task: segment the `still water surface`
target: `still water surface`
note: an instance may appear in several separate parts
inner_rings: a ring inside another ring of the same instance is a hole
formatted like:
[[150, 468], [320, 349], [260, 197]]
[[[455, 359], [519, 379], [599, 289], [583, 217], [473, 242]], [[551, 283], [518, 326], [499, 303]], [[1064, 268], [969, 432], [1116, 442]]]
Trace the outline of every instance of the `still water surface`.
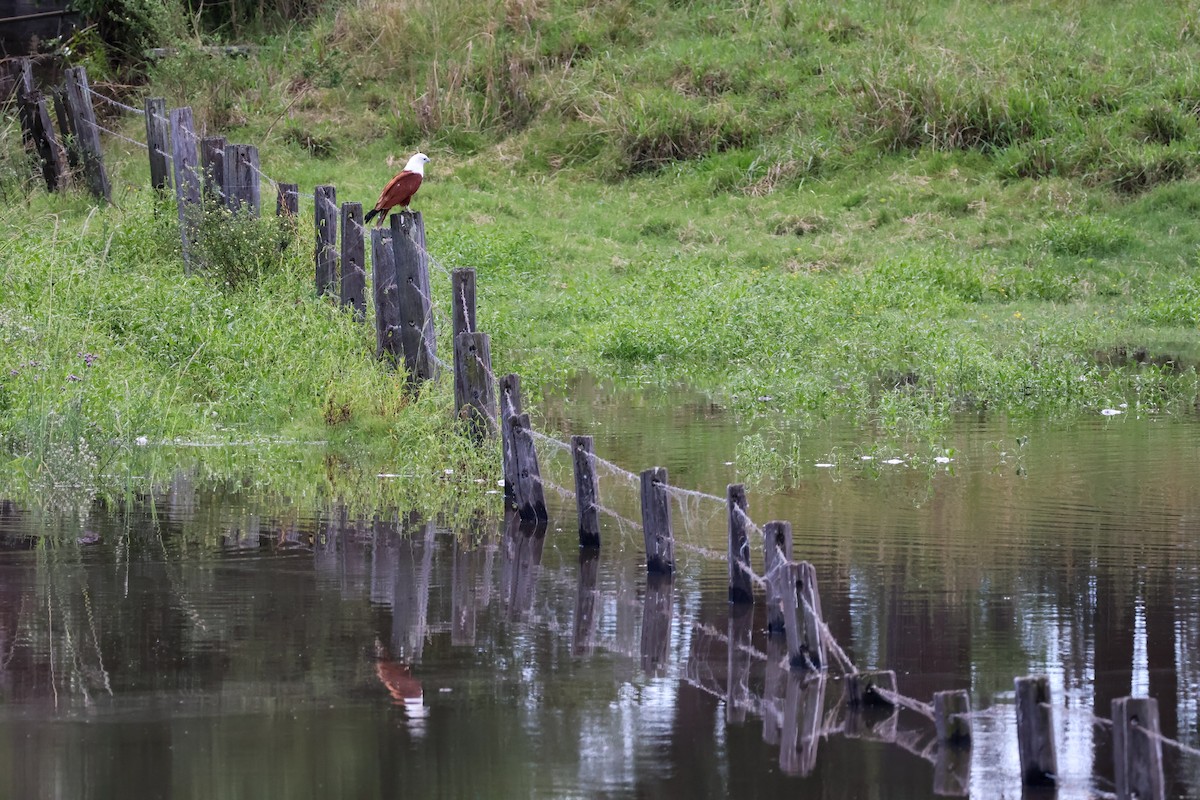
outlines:
[[[778, 668], [779, 646], [767, 640], [762, 597], [750, 616], [729, 615], [723, 506], [701, 497], [675, 506], [678, 571], [672, 583], [647, 582], [639, 530], [606, 516], [599, 557], [580, 556], [571, 502], [550, 491], [551, 521], [543, 532], [498, 517], [450, 527], [412, 512], [355, 519], [335, 508], [303, 513], [285, 503], [195, 485], [187, 474], [129, 507], [50, 517], [7, 505], [0, 516], [0, 798], [323, 798], [796, 797], [831, 798], [1020, 797], [1012, 689], [1014, 675], [1048, 673], [1053, 689], [1062, 799], [1112, 792], [1110, 732], [1091, 715], [1110, 716], [1111, 699], [1130, 694], [1157, 697], [1163, 733], [1197, 749], [1200, 741], [1200, 422], [1127, 415], [1062, 423], [960, 419], [945, 435], [954, 461], [856, 448], [863, 434], [834, 427], [799, 437], [801, 462], [790, 488], [749, 485], [751, 517], [792, 521], [796, 555], [816, 565], [825, 619], [858, 668], [895, 669], [900, 691], [928, 703], [935, 690], [967, 689], [976, 712], [974, 745], [967, 753], [937, 752], [929, 720], [911, 711], [860, 719], [846, 715], [836, 668], [823, 685], [803, 684]], [[719, 496], [740, 477], [734, 456], [746, 428], [703, 399], [585, 392], [587, 402], [546, 401], [543, 429], [595, 435], [597, 454], [634, 471], [663, 464], [674, 484]], [[1165, 747], [1169, 797], [1200, 797], [1200, 758]], [[630, 519], [640, 518], [631, 482], [604, 472], [600, 486], [604, 506]], [[565, 455], [541, 447], [547, 479], [573, 485]], [[806, 724], [826, 734], [804, 741]]]

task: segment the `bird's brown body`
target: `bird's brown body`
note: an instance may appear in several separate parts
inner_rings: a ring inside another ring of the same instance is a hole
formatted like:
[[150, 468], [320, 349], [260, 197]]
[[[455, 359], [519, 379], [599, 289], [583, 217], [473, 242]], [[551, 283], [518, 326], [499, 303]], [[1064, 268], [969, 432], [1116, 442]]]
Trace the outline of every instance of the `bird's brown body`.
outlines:
[[421, 184], [424, 177], [419, 173], [406, 169], [398, 174], [385, 186], [375, 206], [367, 215], [364, 221], [368, 222], [373, 218], [378, 216], [377, 226], [381, 226], [391, 209], [398, 206], [406, 210]]

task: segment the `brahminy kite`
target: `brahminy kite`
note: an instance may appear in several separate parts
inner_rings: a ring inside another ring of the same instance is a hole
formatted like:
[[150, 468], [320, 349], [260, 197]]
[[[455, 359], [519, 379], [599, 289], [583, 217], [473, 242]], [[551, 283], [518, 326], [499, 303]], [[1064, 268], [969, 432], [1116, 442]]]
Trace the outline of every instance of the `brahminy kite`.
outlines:
[[369, 223], [373, 217], [379, 216], [376, 226], [381, 226], [391, 209], [396, 206], [407, 209], [413, 197], [421, 185], [424, 174], [424, 165], [431, 160], [427, 155], [418, 152], [409, 159], [404, 169], [385, 186], [375, 206], [365, 217], [364, 223]]

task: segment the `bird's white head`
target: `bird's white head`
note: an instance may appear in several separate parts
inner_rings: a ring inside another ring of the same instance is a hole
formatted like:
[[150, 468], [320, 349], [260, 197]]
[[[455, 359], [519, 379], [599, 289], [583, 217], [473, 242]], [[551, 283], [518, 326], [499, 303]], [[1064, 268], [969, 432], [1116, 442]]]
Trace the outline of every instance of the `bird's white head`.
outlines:
[[404, 169], [424, 176], [424, 165], [431, 160], [425, 153], [418, 152], [409, 159]]

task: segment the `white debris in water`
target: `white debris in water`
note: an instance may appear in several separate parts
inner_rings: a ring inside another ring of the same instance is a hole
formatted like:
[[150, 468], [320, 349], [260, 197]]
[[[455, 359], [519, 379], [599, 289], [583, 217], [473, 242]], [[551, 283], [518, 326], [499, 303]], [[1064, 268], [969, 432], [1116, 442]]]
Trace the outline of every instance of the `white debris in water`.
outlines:
[[950, 463], [953, 459], [949, 457], [945, 456], [938, 456], [934, 458], [935, 463], [942, 464]]
[[814, 465], [815, 467], [820, 468], [833, 468], [836, 466], [834, 463], [820, 462]]
[[1122, 414], [1124, 412], [1118, 409], [1106, 408], [1099, 412], [1105, 416], [1114, 416]]
[[902, 459], [896, 458], [892, 458], [884, 461], [883, 463], [889, 465], [899, 465], [905, 463]]
[[148, 443], [148, 438], [143, 435], [137, 437], [135, 441], [136, 445], [140, 447], [145, 447]]

